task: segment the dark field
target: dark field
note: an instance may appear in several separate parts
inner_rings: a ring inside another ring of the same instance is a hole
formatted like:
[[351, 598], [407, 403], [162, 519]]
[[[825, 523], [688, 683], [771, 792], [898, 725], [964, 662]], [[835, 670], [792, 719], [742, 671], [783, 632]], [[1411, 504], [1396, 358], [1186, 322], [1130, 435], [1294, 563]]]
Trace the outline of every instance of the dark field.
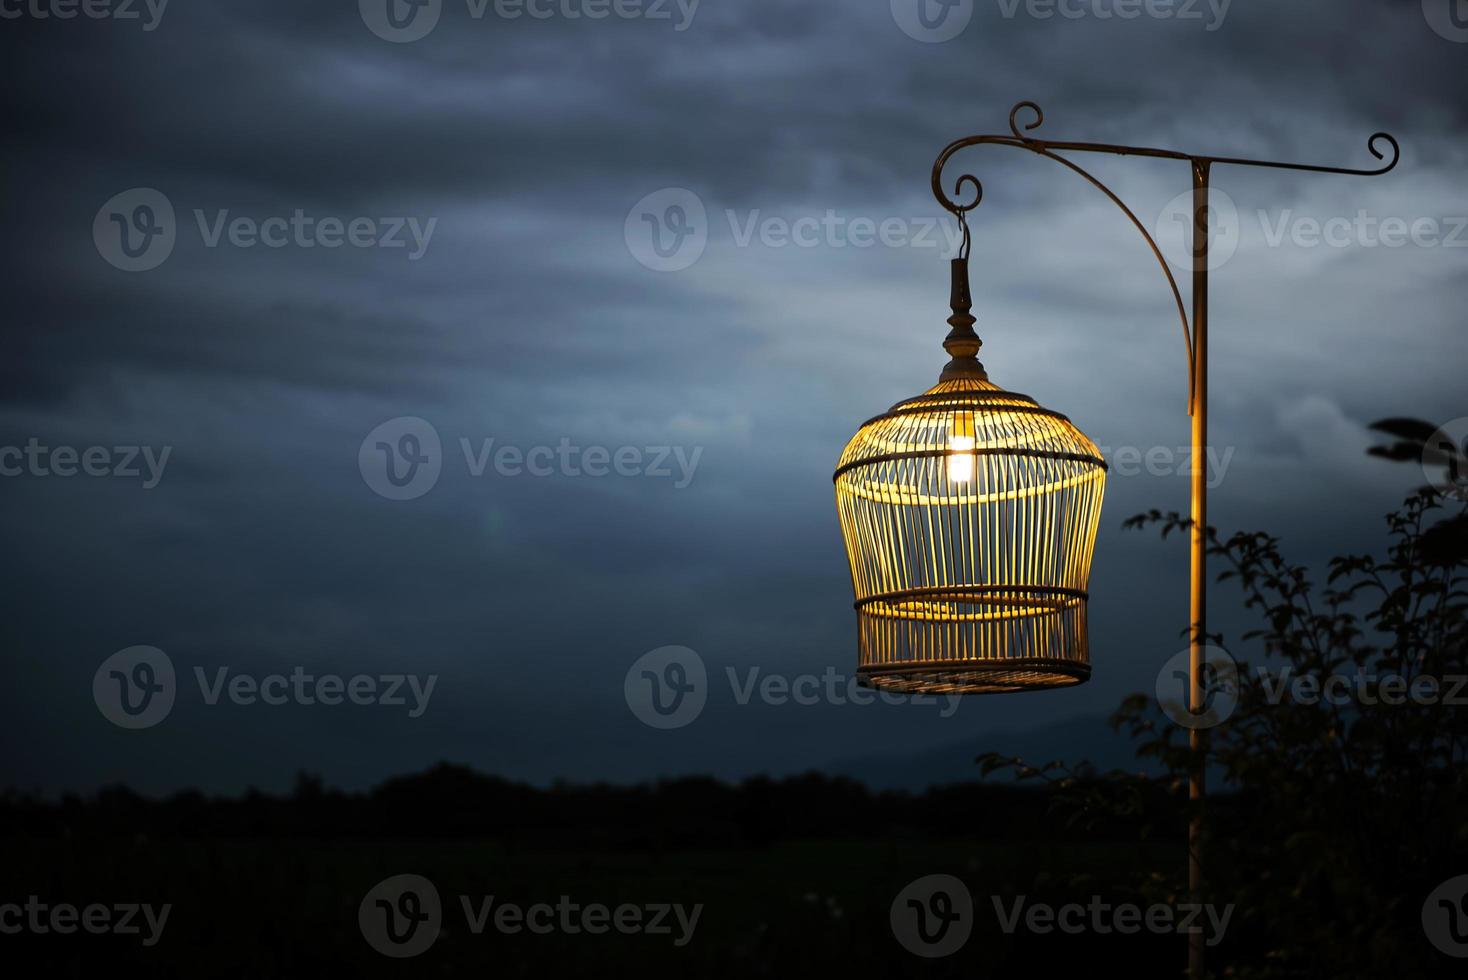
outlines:
[[[961, 841], [930, 843], [870, 840], [782, 843], [759, 848], [653, 853], [518, 852], [493, 842], [160, 841], [143, 838], [104, 844], [52, 841], [28, 842], [8, 858], [6, 895], [33, 893], [76, 904], [140, 901], [174, 905], [159, 942], [149, 950], [139, 936], [8, 936], [4, 945], [66, 977], [125, 967], [156, 976], [302, 976], [317, 972], [365, 976], [493, 974], [503, 976], [595, 975], [783, 976], [840, 967], [849, 975], [890, 977], [919, 969], [936, 976], [1001, 977], [1041, 965], [1058, 967], [1114, 955], [1161, 977], [1182, 958], [1182, 941], [1150, 936], [1004, 935], [989, 897], [1026, 895], [1059, 904], [1068, 896], [1058, 882], [1077, 872], [1093, 875], [1099, 884], [1113, 881], [1141, 861], [1158, 867], [1183, 861], [1182, 850], [1097, 844], [1005, 847]], [[680, 927], [669, 914], [669, 935], [471, 933], [458, 896], [489, 897], [526, 906], [567, 896], [575, 903], [704, 905], [691, 941], [677, 948]], [[889, 903], [909, 880], [937, 871], [956, 874], [970, 887], [978, 912], [974, 935], [962, 951], [944, 960], [919, 962], [897, 944], [888, 923]], [[444, 900], [444, 927], [432, 949], [409, 962], [386, 959], [369, 948], [356, 922], [359, 901], [377, 881], [409, 870], [433, 880]], [[1123, 898], [1113, 886], [1102, 893]]]
[[[815, 779], [726, 787], [700, 780], [639, 790], [565, 790], [539, 793], [445, 769], [364, 798], [340, 797], [309, 786], [292, 800], [179, 798], [154, 804], [125, 795], [55, 806], [11, 799], [5, 809], [11, 832], [0, 892], [10, 902], [35, 893], [48, 903], [173, 905], [156, 945], [145, 948], [146, 923], [138, 935], [24, 934], [3, 937], [4, 947], [58, 976], [92, 976], [108, 970], [160, 977], [437, 976], [786, 976], [809, 972], [890, 978], [920, 970], [934, 976], [999, 977], [1093, 962], [1099, 956], [1123, 958], [1144, 976], [1167, 976], [1183, 958], [1183, 939], [1173, 936], [1003, 933], [992, 896], [1060, 904], [1090, 897], [1147, 904], [1135, 889], [1138, 867], [1163, 875], [1186, 861], [1180, 844], [1111, 841], [1054, 827], [1039, 793], [1000, 787], [960, 787], [923, 797], [871, 796], [854, 785]], [[461, 898], [476, 908], [486, 897], [524, 907], [543, 903], [701, 907], [689, 940], [672, 912], [663, 934], [600, 934], [472, 932]], [[961, 951], [945, 959], [919, 960], [900, 946], [888, 921], [892, 902], [909, 881], [938, 872], [960, 877], [974, 897], [974, 932]], [[430, 950], [409, 960], [393, 960], [371, 949], [358, 922], [358, 906], [379, 881], [405, 872], [428, 878], [442, 897], [442, 929]], [[1016, 822], [1008, 841], [985, 842], [1006, 819]], [[803, 836], [824, 820], [829, 840]], [[450, 783], [462, 798], [458, 806], [441, 798]], [[412, 786], [422, 803], [400, 812]], [[935, 829], [969, 822], [973, 834]], [[384, 832], [381, 821], [398, 822], [401, 833]], [[337, 832], [315, 824], [337, 820]]]

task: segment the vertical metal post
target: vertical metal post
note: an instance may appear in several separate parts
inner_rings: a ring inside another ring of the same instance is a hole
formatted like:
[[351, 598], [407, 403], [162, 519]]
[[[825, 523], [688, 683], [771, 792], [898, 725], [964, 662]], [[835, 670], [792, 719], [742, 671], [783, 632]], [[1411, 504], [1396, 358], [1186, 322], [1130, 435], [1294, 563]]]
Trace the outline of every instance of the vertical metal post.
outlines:
[[[1206, 630], [1207, 466], [1207, 329], [1209, 238], [1209, 186], [1211, 163], [1305, 172], [1375, 176], [1394, 170], [1400, 160], [1400, 145], [1389, 133], [1377, 132], [1368, 139], [1368, 149], [1381, 165], [1369, 170], [1236, 157], [1201, 157], [1171, 149], [1043, 139], [1026, 134], [1040, 126], [1045, 116], [1036, 102], [1023, 101], [1010, 109], [1010, 133], [970, 136], [953, 141], [937, 156], [931, 176], [931, 188], [938, 202], [959, 219], [965, 232], [963, 255], [968, 255], [965, 215], [981, 202], [984, 188], [971, 173], [959, 177], [953, 187], [961, 196], [967, 187], [973, 199], [961, 204], [943, 191], [943, 166], [961, 149], [986, 143], [1022, 148], [1062, 164], [1092, 184], [1119, 207], [1146, 240], [1165, 275], [1190, 342], [1190, 409], [1192, 417], [1190, 638], [1189, 643], [1189, 707], [1197, 715], [1206, 709], [1209, 679], [1205, 655]], [[1130, 155], [1190, 162], [1193, 180], [1193, 321], [1189, 324], [1179, 286], [1155, 240], [1127, 205], [1101, 181], [1057, 151]], [[1192, 902], [1203, 901], [1202, 829], [1208, 740], [1206, 731], [1191, 728], [1189, 738], [1193, 761], [1189, 776], [1189, 889]], [[1189, 980], [1204, 980], [1204, 937], [1200, 933], [1189, 938]], [[1022, 128], [1017, 118], [1023, 110], [1031, 115]], [[1379, 142], [1390, 149], [1390, 157], [1378, 146]]]
[[[1209, 230], [1209, 160], [1192, 159], [1193, 195], [1192, 366], [1193, 410], [1191, 420], [1192, 461], [1191, 482], [1191, 550], [1189, 658], [1190, 710], [1199, 715], [1206, 707], [1204, 647], [1206, 641], [1207, 445], [1207, 330]], [[1207, 734], [1202, 728], [1191, 728], [1189, 737], [1194, 759], [1189, 781], [1189, 800], [1194, 810], [1188, 830], [1190, 902], [1203, 902], [1202, 810], [1205, 793]], [[1204, 980], [1204, 937], [1201, 931], [1189, 935], [1189, 980]]]

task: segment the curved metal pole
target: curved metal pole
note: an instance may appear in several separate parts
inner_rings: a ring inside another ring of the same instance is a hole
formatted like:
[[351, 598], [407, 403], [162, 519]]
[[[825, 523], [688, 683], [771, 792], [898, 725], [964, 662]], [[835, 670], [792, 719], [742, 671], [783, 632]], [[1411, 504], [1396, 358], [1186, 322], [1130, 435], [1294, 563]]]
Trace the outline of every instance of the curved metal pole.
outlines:
[[988, 143], [1020, 147], [1060, 163], [1080, 175], [1109, 198], [1126, 216], [1146, 241], [1159, 265], [1171, 291], [1181, 323], [1189, 365], [1189, 415], [1194, 411], [1194, 397], [1191, 366], [1193, 358], [1189, 322], [1179, 287], [1156, 241], [1128, 206], [1107, 186], [1092, 174], [1073, 162], [1057, 154], [1046, 144], [1017, 137], [993, 136], [975, 136], [951, 143], [939, 156], [933, 170], [932, 185], [935, 196], [944, 207], [956, 215], [965, 228], [965, 241], [968, 237], [966, 214], [982, 201], [982, 184], [971, 174], [960, 175], [955, 186], [955, 193], [961, 194], [966, 181], [974, 186], [974, 200], [966, 205], [960, 205], [945, 195], [941, 186], [942, 168], [953, 154], [966, 147]]
[[[932, 189], [939, 202], [958, 217], [968, 239], [966, 213], [982, 202], [983, 186], [971, 173], [960, 176], [955, 183], [955, 194], [963, 194], [965, 183], [973, 186], [973, 201], [963, 205], [946, 195], [942, 186], [942, 168], [956, 152], [971, 145], [992, 144], [1015, 146], [1059, 162], [1088, 180], [1118, 206], [1144, 237], [1166, 276], [1182, 321], [1189, 365], [1189, 413], [1191, 417], [1190, 557], [1189, 708], [1196, 715], [1206, 710], [1208, 695], [1205, 684], [1207, 499], [1206, 451], [1208, 434], [1207, 413], [1207, 338], [1210, 170], [1213, 164], [1223, 164], [1363, 176], [1382, 175], [1395, 167], [1400, 157], [1400, 146], [1392, 136], [1381, 131], [1368, 138], [1368, 151], [1380, 161], [1386, 157], [1376, 144], [1383, 139], [1391, 148], [1391, 159], [1380, 167], [1368, 170], [1227, 157], [1210, 157], [1171, 150], [1096, 143], [1041, 140], [1021, 135], [1016, 116], [1025, 108], [1033, 112], [1034, 120], [1023, 127], [1032, 131], [1044, 121], [1039, 105], [1026, 101], [1015, 104], [1009, 115], [1010, 135], [975, 135], [951, 142], [938, 156], [932, 172]], [[1189, 161], [1192, 178], [1194, 220], [1192, 226], [1192, 320], [1190, 325], [1177, 284], [1153, 237], [1118, 196], [1091, 174], [1056, 152], [1061, 150], [1143, 156]], [[1191, 727], [1189, 737], [1192, 758], [1189, 779], [1190, 816], [1188, 834], [1190, 897], [1201, 904], [1204, 886], [1202, 848], [1207, 746], [1206, 730]], [[1189, 935], [1189, 978], [1204, 980], [1204, 935], [1197, 933]]]
[[1056, 161], [1078, 174], [1107, 196], [1126, 216], [1148, 244], [1164, 275], [1174, 299], [1182, 327], [1189, 366], [1189, 415], [1196, 411], [1195, 326], [1190, 324], [1179, 287], [1156, 241], [1128, 206], [1102, 181], [1056, 151], [1091, 152], [1189, 161], [1194, 172], [1199, 167], [1210, 168], [1213, 163], [1344, 175], [1375, 176], [1393, 170], [1400, 158], [1400, 147], [1395, 138], [1384, 132], [1377, 132], [1368, 138], [1368, 151], [1380, 161], [1387, 158], [1377, 145], [1382, 140], [1390, 147], [1391, 159], [1376, 169], [1345, 168], [1267, 160], [1197, 155], [1169, 149], [1089, 142], [1047, 140], [1023, 135], [1017, 117], [1023, 109], [1032, 112], [1035, 118], [1024, 125], [1024, 131], [1033, 131], [1044, 122], [1044, 111], [1033, 101], [1021, 101], [1013, 106], [1009, 115], [1010, 134], [989, 134], [964, 137], [949, 143], [936, 159], [932, 172], [931, 185], [935, 197], [943, 207], [957, 216], [967, 232], [966, 213], [979, 205], [983, 197], [983, 185], [973, 174], [963, 174], [955, 180], [954, 193], [962, 196], [966, 183], [973, 188], [973, 200], [963, 205], [945, 193], [942, 182], [943, 168], [959, 150], [978, 145], [991, 144], [1018, 147]]
[[[1177, 283], [1156, 241], [1128, 206], [1108, 187], [1098, 179], [1078, 165], [1044, 147], [1022, 142], [1017, 145], [1062, 164], [1081, 176], [1103, 193], [1123, 212], [1146, 241], [1164, 274], [1172, 293], [1181, 322], [1189, 365], [1194, 361], [1193, 341], [1190, 336], [1189, 323], [1183, 300]], [[1193, 414], [1195, 394], [1192, 371], [1190, 366], [1188, 406], [1189, 415]]]

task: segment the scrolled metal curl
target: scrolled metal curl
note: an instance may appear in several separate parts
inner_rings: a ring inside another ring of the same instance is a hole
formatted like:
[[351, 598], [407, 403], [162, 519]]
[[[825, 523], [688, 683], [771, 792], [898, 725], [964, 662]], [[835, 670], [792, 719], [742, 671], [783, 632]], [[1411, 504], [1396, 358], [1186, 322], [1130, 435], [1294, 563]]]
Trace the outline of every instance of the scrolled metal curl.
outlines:
[[1396, 139], [1387, 132], [1377, 132], [1368, 139], [1368, 150], [1378, 159], [1384, 159], [1385, 155], [1375, 147], [1378, 139], [1384, 139], [1390, 146], [1392, 153], [1391, 161], [1375, 171], [1361, 172], [1365, 175], [1375, 175], [1384, 173], [1394, 168], [1400, 159], [1400, 147]]
[[1026, 100], [1016, 103], [1011, 109], [1009, 116], [1009, 127], [1014, 136], [1019, 139], [1025, 139], [1016, 125], [1016, 116], [1023, 109], [1030, 109], [1035, 115], [1035, 120], [1024, 127], [1026, 131], [1038, 128], [1044, 122], [1044, 112], [1036, 102]]

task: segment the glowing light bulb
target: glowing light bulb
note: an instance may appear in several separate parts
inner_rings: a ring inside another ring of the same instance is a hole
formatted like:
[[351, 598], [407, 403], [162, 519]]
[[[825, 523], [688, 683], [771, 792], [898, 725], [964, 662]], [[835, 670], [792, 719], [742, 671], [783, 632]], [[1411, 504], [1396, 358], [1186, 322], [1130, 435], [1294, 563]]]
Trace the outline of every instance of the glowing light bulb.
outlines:
[[973, 416], [967, 412], [955, 417], [952, 431], [949, 440], [948, 447], [952, 454], [947, 457], [947, 473], [950, 481], [956, 483], [967, 483], [973, 481], [975, 469], [975, 456], [972, 452], [976, 446]]

